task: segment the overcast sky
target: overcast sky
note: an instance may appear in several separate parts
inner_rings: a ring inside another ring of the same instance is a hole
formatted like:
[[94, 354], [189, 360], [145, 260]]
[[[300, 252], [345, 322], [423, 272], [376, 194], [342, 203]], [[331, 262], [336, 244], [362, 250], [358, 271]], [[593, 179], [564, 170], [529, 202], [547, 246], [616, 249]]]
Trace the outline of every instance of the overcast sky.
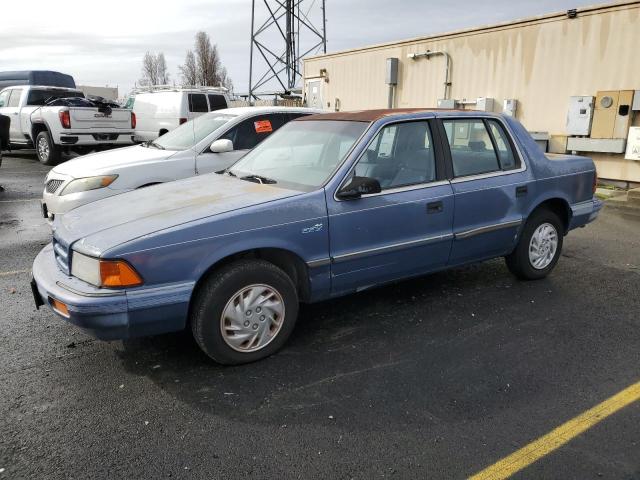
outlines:
[[[119, 86], [121, 97], [128, 92], [140, 75], [142, 57], [146, 51], [164, 52], [172, 80], [180, 81], [178, 66], [183, 62], [186, 50], [192, 47], [194, 34], [200, 30], [206, 31], [218, 46], [223, 63], [227, 68], [238, 93], [248, 90], [249, 56], [251, 21], [251, 0], [181, 0], [170, 2], [139, 0], [56, 0], [31, 0], [27, 2], [3, 2], [0, 14], [0, 70], [46, 69], [72, 74], [78, 84], [101, 86]], [[328, 52], [360, 46], [483, 25], [573, 8], [602, 2], [594, 0], [350, 0], [326, 0]], [[317, 0], [309, 15], [319, 14]], [[279, 54], [282, 47], [266, 40]], [[314, 0], [304, 0], [310, 7]]]

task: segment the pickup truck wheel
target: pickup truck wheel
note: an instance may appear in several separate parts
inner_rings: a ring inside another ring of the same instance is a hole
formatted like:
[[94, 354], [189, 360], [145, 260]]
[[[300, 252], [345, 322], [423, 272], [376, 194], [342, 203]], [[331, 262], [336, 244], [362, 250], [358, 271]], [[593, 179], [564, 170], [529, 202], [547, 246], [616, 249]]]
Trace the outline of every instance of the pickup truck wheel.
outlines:
[[544, 278], [553, 270], [559, 258], [563, 243], [563, 230], [562, 223], [558, 215], [547, 209], [542, 209], [533, 213], [527, 221], [515, 250], [505, 258], [509, 270], [520, 279], [531, 280]]
[[61, 151], [59, 147], [54, 144], [48, 131], [41, 131], [36, 138], [36, 151], [39, 161], [45, 165], [52, 166], [59, 163], [61, 156]]
[[226, 266], [212, 274], [201, 286], [195, 296], [190, 320], [194, 338], [203, 351], [216, 362], [229, 365], [248, 363], [264, 358], [278, 351], [284, 344], [293, 330], [297, 317], [299, 304], [296, 289], [291, 279], [284, 271], [272, 264], [263, 260], [241, 260]]

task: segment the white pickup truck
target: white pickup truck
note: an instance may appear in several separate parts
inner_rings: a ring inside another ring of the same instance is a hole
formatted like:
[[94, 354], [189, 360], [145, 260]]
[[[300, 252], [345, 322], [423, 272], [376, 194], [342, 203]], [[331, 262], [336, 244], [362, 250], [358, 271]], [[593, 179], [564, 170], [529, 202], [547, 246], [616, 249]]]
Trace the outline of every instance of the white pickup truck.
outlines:
[[46, 165], [54, 165], [59, 162], [62, 153], [75, 152], [83, 154], [93, 150], [100, 150], [106, 147], [129, 145], [133, 143], [133, 131], [135, 127], [135, 116], [131, 110], [104, 105], [96, 106], [84, 98], [84, 94], [76, 89], [42, 86], [15, 86], [6, 88], [0, 91], [0, 114], [8, 116], [11, 120], [9, 132], [10, 144], [12, 148], [35, 148], [39, 161]]

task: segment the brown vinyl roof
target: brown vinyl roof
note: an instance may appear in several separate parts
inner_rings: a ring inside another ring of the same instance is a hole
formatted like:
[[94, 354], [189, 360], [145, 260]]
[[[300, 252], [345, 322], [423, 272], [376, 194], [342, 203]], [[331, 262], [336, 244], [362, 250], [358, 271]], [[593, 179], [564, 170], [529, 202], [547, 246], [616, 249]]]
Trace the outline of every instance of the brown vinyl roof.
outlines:
[[408, 113], [419, 112], [436, 111], [439, 109], [429, 108], [399, 108], [395, 109], [383, 109], [365, 110], [346, 112], [335, 112], [305, 116], [299, 118], [295, 121], [322, 120], [340, 120], [349, 121], [372, 122], [389, 115]]

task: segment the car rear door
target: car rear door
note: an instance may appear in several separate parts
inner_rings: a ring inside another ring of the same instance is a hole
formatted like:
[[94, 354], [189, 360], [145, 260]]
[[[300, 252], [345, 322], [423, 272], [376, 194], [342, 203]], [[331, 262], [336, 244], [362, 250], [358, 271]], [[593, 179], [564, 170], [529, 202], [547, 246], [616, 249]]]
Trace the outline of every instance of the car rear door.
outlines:
[[451, 247], [454, 208], [452, 188], [446, 178], [441, 144], [433, 121], [419, 120], [388, 124], [380, 129], [342, 184], [346, 184], [352, 175], [374, 178], [381, 184], [382, 192], [350, 200], [340, 200], [331, 192], [327, 194], [330, 234], [332, 293], [337, 294], [360, 289], [377, 284], [438, 269], [446, 265]]
[[206, 149], [197, 157], [196, 164], [198, 174], [213, 172], [222, 170], [232, 165], [258, 144], [266, 138], [274, 131], [281, 127], [288, 119], [285, 114], [264, 114], [252, 116], [242, 121], [238, 124], [219, 137], [219, 139], [227, 139], [232, 141], [234, 147], [233, 151], [221, 153], [212, 153], [207, 145]]
[[523, 222], [523, 213], [527, 208], [529, 185], [533, 180], [524, 161], [511, 138], [506, 124], [497, 118], [443, 117], [441, 125], [449, 148], [445, 152], [452, 171], [452, 183], [455, 199], [455, 211], [453, 225], [454, 238], [449, 263], [453, 265], [507, 254], [514, 248], [517, 234]]

